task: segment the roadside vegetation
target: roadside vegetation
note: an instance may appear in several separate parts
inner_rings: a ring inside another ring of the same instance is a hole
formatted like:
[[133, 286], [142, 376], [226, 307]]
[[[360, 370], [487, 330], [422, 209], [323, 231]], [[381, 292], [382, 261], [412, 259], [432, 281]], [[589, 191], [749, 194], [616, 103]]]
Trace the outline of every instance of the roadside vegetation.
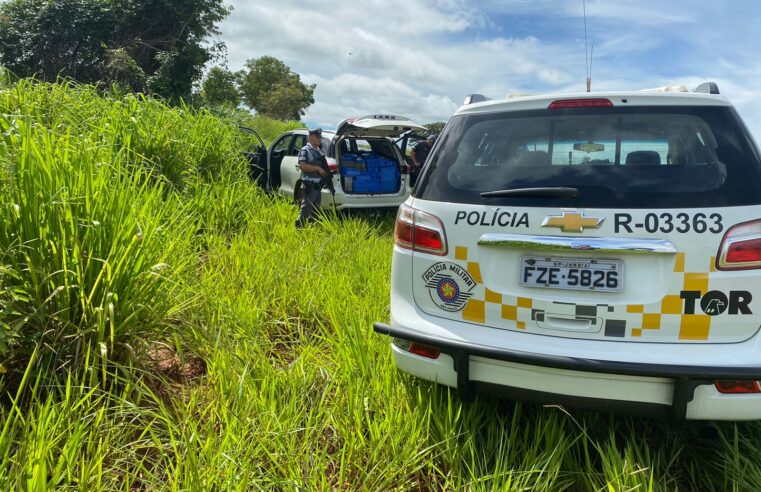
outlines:
[[[297, 211], [291, 202], [264, 194], [247, 181], [238, 114], [174, 107], [135, 95], [105, 95], [89, 86], [0, 81], [0, 391], [0, 489], [233, 490], [760, 490], [761, 424], [720, 424], [717, 439], [701, 439], [694, 426], [480, 399], [463, 405], [452, 391], [400, 375], [393, 366], [387, 338], [372, 334], [371, 322], [387, 319], [393, 216], [328, 217], [320, 224], [297, 233], [292, 226]], [[269, 139], [299, 123], [279, 123], [260, 117], [247, 122]]]

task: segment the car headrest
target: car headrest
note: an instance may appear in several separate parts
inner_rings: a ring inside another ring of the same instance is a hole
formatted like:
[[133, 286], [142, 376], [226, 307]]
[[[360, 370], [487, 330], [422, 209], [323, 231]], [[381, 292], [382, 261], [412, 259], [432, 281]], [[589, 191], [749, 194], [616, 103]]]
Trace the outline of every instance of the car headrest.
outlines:
[[661, 163], [660, 154], [655, 151], [642, 150], [644, 151], [635, 151], [628, 154], [626, 158], [625, 165], [632, 165], [636, 166], [643, 165], [647, 166], [652, 165], [660, 165]]

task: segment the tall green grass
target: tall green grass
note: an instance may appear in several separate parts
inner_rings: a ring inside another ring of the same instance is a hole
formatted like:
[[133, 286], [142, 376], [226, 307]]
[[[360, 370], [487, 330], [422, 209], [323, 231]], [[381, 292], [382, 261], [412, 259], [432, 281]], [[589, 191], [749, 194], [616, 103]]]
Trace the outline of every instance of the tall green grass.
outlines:
[[0, 252], [2, 259], [3, 310], [0, 318], [9, 370], [23, 369], [30, 353], [38, 347], [42, 351], [40, 359], [55, 365], [57, 370], [78, 365], [93, 345], [111, 361], [135, 347], [145, 336], [161, 338], [174, 300], [174, 291], [194, 259], [188, 255], [198, 213], [185, 207], [182, 193], [200, 179], [223, 179], [231, 168], [235, 135], [210, 114], [172, 111], [160, 102], [128, 96], [116, 101], [100, 96], [92, 88], [65, 84], [53, 85], [22, 81], [0, 92], [0, 129], [4, 144], [0, 153], [2, 180], [0, 191]]
[[[0, 86], [0, 318], [3, 397], [0, 401], [0, 490], [508, 490], [761, 490], [760, 424], [720, 424], [718, 440], [703, 440], [691, 425], [509, 403], [483, 398], [465, 405], [449, 390], [406, 377], [395, 370], [386, 338], [371, 333], [371, 322], [387, 319], [393, 216], [328, 217], [321, 223], [298, 232], [292, 227], [297, 211], [291, 203], [263, 193], [247, 181], [235, 119], [132, 96], [103, 96], [88, 87], [22, 82]], [[163, 370], [150, 358], [158, 346], [176, 356], [178, 366], [198, 355], [205, 360], [206, 371], [183, 376]]]

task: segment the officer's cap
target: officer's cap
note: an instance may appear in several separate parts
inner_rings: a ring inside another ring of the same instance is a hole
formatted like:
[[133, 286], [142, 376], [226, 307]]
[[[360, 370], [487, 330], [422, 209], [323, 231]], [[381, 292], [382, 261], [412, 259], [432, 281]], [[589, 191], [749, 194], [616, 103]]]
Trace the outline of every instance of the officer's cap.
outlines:
[[314, 135], [321, 136], [322, 132], [322, 130], [321, 128], [318, 128], [314, 129], [308, 131], [309, 135]]

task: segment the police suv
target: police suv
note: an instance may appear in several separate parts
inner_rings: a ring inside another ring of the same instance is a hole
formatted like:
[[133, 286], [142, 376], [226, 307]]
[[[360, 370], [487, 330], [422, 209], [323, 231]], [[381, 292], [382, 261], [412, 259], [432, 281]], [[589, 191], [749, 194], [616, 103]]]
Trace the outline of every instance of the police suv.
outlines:
[[450, 120], [435, 145], [413, 195], [400, 208], [396, 224], [393, 262], [390, 324], [375, 323], [375, 331], [392, 337], [392, 352], [399, 370], [457, 389], [465, 400], [478, 391], [496, 392], [513, 399], [690, 419], [761, 419], [761, 163], [756, 145], [734, 109], [712, 82], [689, 92], [681, 87], [654, 91], [518, 97], [494, 102], [474, 94]]

